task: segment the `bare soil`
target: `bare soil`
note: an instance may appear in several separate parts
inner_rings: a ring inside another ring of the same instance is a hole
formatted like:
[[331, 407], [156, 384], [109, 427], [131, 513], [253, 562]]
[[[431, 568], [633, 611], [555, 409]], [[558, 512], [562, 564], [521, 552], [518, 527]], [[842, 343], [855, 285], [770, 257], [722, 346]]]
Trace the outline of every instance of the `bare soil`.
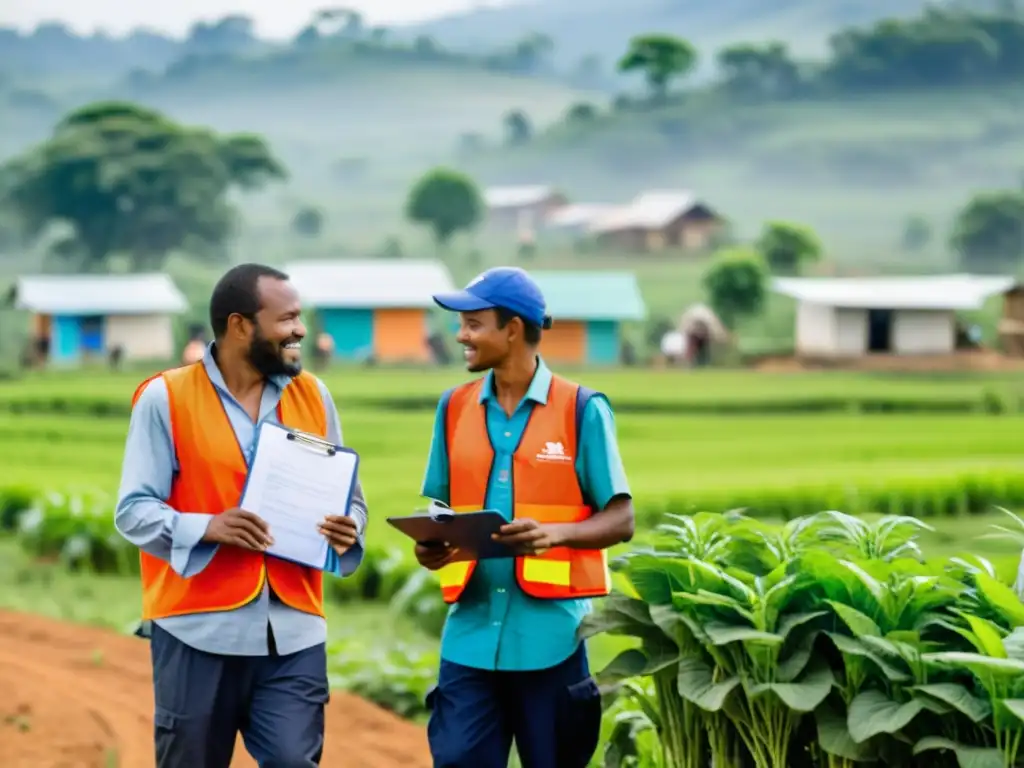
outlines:
[[[5, 768], [152, 768], [154, 764], [152, 726], [153, 699], [148, 642], [98, 629], [15, 612], [0, 611], [0, 764]], [[326, 768], [428, 768], [431, 764], [424, 730], [358, 698], [335, 691], [327, 710], [326, 747], [322, 765]], [[239, 739], [232, 768], [255, 768]]]

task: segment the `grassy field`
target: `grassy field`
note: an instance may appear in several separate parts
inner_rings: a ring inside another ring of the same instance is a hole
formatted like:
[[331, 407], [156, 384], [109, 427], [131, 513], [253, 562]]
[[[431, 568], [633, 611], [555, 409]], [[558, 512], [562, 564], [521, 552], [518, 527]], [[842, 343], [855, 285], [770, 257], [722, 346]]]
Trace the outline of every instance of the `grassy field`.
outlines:
[[[607, 392], [619, 409], [617, 424], [621, 450], [640, 513], [648, 520], [664, 511], [683, 512], [763, 504], [762, 514], [798, 514], [826, 504], [867, 512], [875, 505], [929, 516], [983, 511], [992, 500], [1024, 501], [1024, 475], [1019, 472], [1024, 415], [984, 415], [985, 392], [1013, 390], [1013, 380], [1001, 376], [916, 379], [828, 374], [800, 376], [725, 372], [606, 371], [583, 374], [584, 382]], [[115, 494], [119, 480], [131, 393], [143, 374], [42, 376], [0, 386], [0, 458], [5, 466], [4, 483], [44, 489], [89, 489]], [[419, 494], [438, 392], [466, 377], [461, 371], [349, 370], [324, 374], [340, 409], [346, 442], [360, 452], [362, 478], [373, 514], [370, 537], [383, 544], [404, 544], [381, 520], [387, 515], [405, 513], [422, 503]], [[973, 403], [976, 412], [913, 414], [862, 413], [862, 406], [869, 403], [966, 410]], [[809, 416], [822, 403], [841, 410]], [[733, 410], [731, 415], [715, 415], [714, 409]]]

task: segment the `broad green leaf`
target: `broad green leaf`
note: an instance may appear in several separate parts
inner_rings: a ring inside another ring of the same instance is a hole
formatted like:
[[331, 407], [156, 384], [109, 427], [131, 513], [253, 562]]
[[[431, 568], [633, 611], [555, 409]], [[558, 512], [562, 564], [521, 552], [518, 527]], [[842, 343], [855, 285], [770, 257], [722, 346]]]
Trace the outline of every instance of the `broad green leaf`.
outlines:
[[892, 700], [882, 692], [875, 690], [865, 690], [856, 695], [849, 707], [848, 719], [849, 732], [856, 742], [861, 743], [881, 733], [893, 734], [907, 726], [924, 708], [919, 700], [914, 699], [902, 704]]
[[881, 637], [883, 632], [871, 618], [852, 607], [833, 600], [825, 600], [855, 636], [871, 635]]
[[679, 659], [678, 651], [672, 652], [665, 646], [655, 649], [628, 649], [621, 652], [600, 672], [598, 676], [602, 683], [611, 683], [634, 677], [651, 675], [676, 663]]
[[776, 664], [776, 679], [780, 682], [792, 682], [803, 672], [812, 657], [817, 637], [821, 634], [820, 629], [805, 633], [801, 636], [796, 644], [792, 645], [790, 651], [786, 657], [778, 660]]
[[977, 573], [974, 578], [979, 592], [983, 599], [1009, 623], [1014, 628], [1024, 626], [1024, 604], [1011, 588], [985, 573]]
[[822, 616], [828, 615], [828, 611], [821, 610], [809, 612], [784, 614], [778, 619], [776, 630], [777, 634], [786, 640], [792, 631], [798, 627]]
[[833, 672], [823, 661], [814, 662], [798, 682], [786, 683], [767, 683], [751, 686], [750, 695], [753, 699], [772, 691], [790, 710], [800, 712], [810, 712], [817, 708], [827, 697], [835, 683]]
[[926, 662], [946, 666], [961, 666], [969, 670], [977, 676], [984, 678], [988, 676], [1004, 678], [1012, 678], [1024, 675], [1024, 661], [989, 657], [974, 653], [958, 652], [940, 652], [936, 653], [924, 654], [921, 659]]
[[1004, 760], [1001, 751], [996, 749], [965, 746], [941, 737], [932, 736], [922, 739], [914, 745], [913, 754], [918, 755], [924, 752], [934, 750], [949, 750], [955, 754], [960, 768], [1004, 768]]
[[711, 606], [732, 611], [752, 625], [755, 620], [753, 614], [734, 599], [724, 595], [720, 595], [704, 590], [695, 593], [677, 592], [673, 594], [673, 600], [685, 604]]
[[781, 645], [784, 639], [780, 636], [772, 633], [759, 631], [752, 627], [738, 626], [732, 626], [717, 622], [710, 622], [704, 625], [704, 629], [713, 646], [721, 646], [736, 642], [752, 642], [773, 645]]
[[851, 736], [847, 724], [847, 718], [826, 702], [821, 705], [815, 712], [815, 719], [819, 745], [822, 750], [828, 754], [855, 762], [870, 762], [876, 757], [870, 743], [857, 744]]
[[668, 604], [672, 602], [672, 593], [695, 587], [691, 569], [682, 560], [662, 558], [651, 555], [642, 555], [631, 559], [627, 567], [628, 579], [641, 599], [648, 604], [653, 605]]
[[741, 580], [731, 575], [724, 570], [710, 563], [699, 560], [690, 559], [685, 562], [710, 579], [723, 582], [732, 588], [737, 594], [749, 601], [757, 596], [750, 587]]
[[1002, 699], [997, 702], [1004, 707], [1015, 717], [1024, 724], [1024, 700], [1020, 699]]
[[1017, 627], [1007, 637], [1003, 638], [1003, 646], [1007, 653], [1008, 658], [1020, 660], [1024, 660], [1024, 627]]
[[887, 591], [885, 587], [860, 566], [852, 562], [844, 560], [839, 560], [840, 565], [847, 569], [856, 576], [859, 583], [866, 588], [878, 603], [880, 604], [884, 601]]
[[[673, 605], [650, 605], [649, 610], [651, 619], [657, 627], [681, 649], [696, 639], [698, 641], [703, 641], [703, 631], [698, 624], [689, 620], [689, 618], [675, 610]], [[695, 628], [699, 631], [700, 635], [694, 633]]]
[[870, 660], [885, 676], [890, 682], [906, 682], [912, 679], [909, 675], [893, 666], [865, 645], [861, 640], [843, 635], [829, 633], [829, 637], [841, 653], [860, 657]]
[[599, 610], [587, 615], [582, 623], [580, 631], [581, 637], [585, 638], [600, 634], [624, 635], [642, 638], [649, 635], [654, 625], [648, 606], [644, 601], [626, 596], [620, 593], [612, 593], [603, 601]]
[[981, 649], [986, 655], [998, 658], [1007, 658], [1008, 656], [1002, 642], [1002, 635], [998, 626], [982, 618], [967, 614], [962, 615], [968, 622], [973, 632], [978, 639], [982, 647]]
[[678, 690], [680, 696], [706, 712], [717, 712], [722, 709], [729, 695], [740, 683], [739, 676], [732, 676], [716, 682], [713, 668], [699, 657], [692, 656], [681, 659], [679, 663]]
[[964, 686], [954, 683], [935, 683], [916, 686], [911, 689], [943, 702], [955, 709], [976, 723], [980, 723], [990, 716], [992, 711], [991, 705], [987, 700], [976, 697]]

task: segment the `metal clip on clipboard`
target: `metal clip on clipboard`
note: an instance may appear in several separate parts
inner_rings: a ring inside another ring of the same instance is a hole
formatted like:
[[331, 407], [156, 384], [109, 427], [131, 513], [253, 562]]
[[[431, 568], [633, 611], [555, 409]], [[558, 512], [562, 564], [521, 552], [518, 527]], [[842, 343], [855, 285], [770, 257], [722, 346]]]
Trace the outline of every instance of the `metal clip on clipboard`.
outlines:
[[299, 442], [309, 447], [322, 450], [329, 456], [334, 456], [337, 451], [336, 447], [331, 443], [316, 436], [301, 432], [288, 431], [287, 436], [287, 440], [295, 442]]

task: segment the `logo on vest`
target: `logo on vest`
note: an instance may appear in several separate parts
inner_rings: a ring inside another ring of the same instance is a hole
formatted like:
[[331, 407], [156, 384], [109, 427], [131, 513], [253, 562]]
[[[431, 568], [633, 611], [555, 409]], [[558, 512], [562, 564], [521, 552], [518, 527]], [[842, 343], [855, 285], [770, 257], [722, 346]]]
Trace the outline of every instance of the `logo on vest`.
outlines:
[[565, 454], [565, 449], [561, 442], [547, 442], [541, 452], [537, 454], [536, 458], [540, 461], [559, 462], [563, 462], [572, 461], [572, 457]]

